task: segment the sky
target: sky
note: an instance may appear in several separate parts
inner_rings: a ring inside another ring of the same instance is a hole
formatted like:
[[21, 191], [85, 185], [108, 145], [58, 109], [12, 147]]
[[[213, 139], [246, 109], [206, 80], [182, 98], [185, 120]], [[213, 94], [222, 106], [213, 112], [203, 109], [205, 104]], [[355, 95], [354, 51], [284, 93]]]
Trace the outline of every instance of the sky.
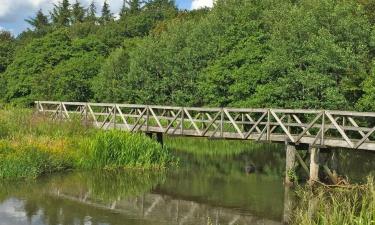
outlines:
[[[46, 13], [53, 7], [53, 4], [58, 2], [61, 0], [0, 0], [0, 30], [6, 30], [10, 31], [16, 35], [22, 31], [28, 28], [29, 26], [24, 20], [28, 18], [33, 17], [38, 10], [41, 9]], [[213, 0], [175, 0], [178, 7], [182, 9], [197, 9], [203, 7], [212, 7], [213, 3]], [[122, 0], [107, 0], [110, 6], [113, 13], [117, 14], [120, 9], [122, 5]], [[100, 9], [104, 1], [105, 0], [94, 0], [97, 4], [97, 8]], [[88, 6], [92, 0], [79, 0], [84, 6]], [[75, 0], [70, 0], [71, 3], [75, 2]]]

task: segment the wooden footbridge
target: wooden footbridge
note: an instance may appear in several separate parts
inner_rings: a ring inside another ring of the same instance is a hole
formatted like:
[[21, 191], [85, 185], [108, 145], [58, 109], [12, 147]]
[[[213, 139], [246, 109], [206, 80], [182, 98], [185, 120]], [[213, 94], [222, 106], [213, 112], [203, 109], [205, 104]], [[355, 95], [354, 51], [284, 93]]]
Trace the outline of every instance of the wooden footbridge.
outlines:
[[[364, 150], [375, 151], [375, 112], [362, 112], [319, 110], [275, 109], [235, 108], [207, 108], [125, 104], [103, 103], [36, 101], [35, 105], [38, 112], [46, 114], [54, 120], [69, 120], [75, 118], [100, 129], [118, 129], [131, 132], [143, 132], [149, 134], [156, 133], [160, 141], [163, 134], [171, 135], [260, 141], [279, 142], [286, 143], [287, 161], [286, 170], [291, 170], [295, 167], [296, 159], [309, 174], [311, 180], [318, 180], [319, 156], [319, 149], [325, 149], [344, 148], [354, 150]], [[306, 165], [305, 161], [296, 150], [301, 146], [310, 151], [310, 168]], [[334, 173], [327, 168], [324, 169], [333, 178]]]

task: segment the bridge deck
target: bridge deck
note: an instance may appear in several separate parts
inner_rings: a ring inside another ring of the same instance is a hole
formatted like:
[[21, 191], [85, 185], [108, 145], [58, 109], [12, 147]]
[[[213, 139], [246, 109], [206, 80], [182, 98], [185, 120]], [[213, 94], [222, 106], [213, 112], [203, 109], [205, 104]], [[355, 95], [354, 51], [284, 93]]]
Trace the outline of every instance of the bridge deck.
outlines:
[[71, 102], [35, 101], [37, 110], [50, 116], [54, 120], [67, 120], [75, 118], [102, 129], [119, 129], [134, 132], [156, 132], [172, 135], [249, 140], [280, 142], [287, 142], [297, 144], [308, 144], [312, 146], [321, 146], [368, 150], [375, 151], [375, 112], [361, 112], [318, 110], [272, 109], [234, 108], [207, 108], [185, 107], [159, 106], [127, 104]]

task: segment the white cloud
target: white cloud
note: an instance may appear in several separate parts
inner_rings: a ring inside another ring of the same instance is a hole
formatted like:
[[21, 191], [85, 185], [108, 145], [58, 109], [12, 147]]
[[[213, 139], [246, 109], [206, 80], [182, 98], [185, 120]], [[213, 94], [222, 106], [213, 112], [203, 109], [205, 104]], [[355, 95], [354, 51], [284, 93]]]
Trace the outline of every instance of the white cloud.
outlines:
[[213, 0], [192, 0], [192, 9], [197, 9], [207, 7], [213, 7]]
[[[54, 5], [62, 0], [0, 0], [0, 22], [5, 21], [10, 21], [17, 18], [17, 17], [21, 17], [25, 15], [31, 15], [35, 14], [37, 10], [41, 9], [45, 12], [48, 12]], [[118, 13], [119, 9], [120, 9], [122, 4], [122, 0], [109, 0], [108, 2], [110, 5], [111, 9], [114, 13]], [[94, 0], [97, 6], [98, 12], [100, 12], [101, 7], [105, 0]], [[83, 5], [87, 7], [91, 2], [91, 0], [79, 0]], [[73, 4], [76, 0], [68, 0]]]
[[[29, 25], [23, 20], [30, 17], [34, 17], [37, 11], [41, 8], [46, 15], [52, 9], [54, 4], [62, 1], [60, 0], [0, 0], [0, 26], [9, 30], [13, 30], [17, 34], [26, 29]], [[116, 15], [118, 14], [122, 5], [122, 0], [107, 0], [110, 5], [112, 12]], [[96, 5], [98, 14], [100, 14], [101, 8], [105, 0], [95, 0]], [[93, 0], [79, 0], [83, 6], [87, 7], [91, 2]], [[69, 0], [72, 5], [76, 0]]]

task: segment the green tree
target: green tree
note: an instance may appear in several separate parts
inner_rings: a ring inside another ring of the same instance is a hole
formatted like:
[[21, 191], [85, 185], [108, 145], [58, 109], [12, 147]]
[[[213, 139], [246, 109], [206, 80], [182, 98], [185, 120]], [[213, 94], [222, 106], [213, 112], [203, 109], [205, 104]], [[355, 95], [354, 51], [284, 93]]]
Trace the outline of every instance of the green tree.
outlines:
[[69, 0], [63, 0], [57, 4], [54, 4], [54, 7], [51, 13], [52, 22], [57, 26], [69, 26], [71, 22], [71, 13]]
[[131, 94], [131, 90], [127, 90], [126, 86], [126, 82], [127, 74], [129, 70], [129, 56], [126, 49], [122, 48], [118, 48], [107, 58], [105, 62], [101, 68], [100, 72], [93, 82], [93, 90], [95, 94], [95, 100], [103, 102], [123, 102], [127, 100], [127, 95]]
[[114, 19], [113, 15], [110, 10], [109, 5], [106, 0], [105, 0], [103, 4], [103, 6], [101, 12], [101, 16], [100, 21], [102, 24], [106, 24], [108, 22], [112, 21]]
[[267, 20], [271, 28], [270, 53], [263, 63], [265, 73], [264, 84], [258, 86], [255, 94], [248, 99], [248, 105], [257, 106], [273, 106], [291, 108], [316, 108], [351, 109], [362, 94], [361, 84], [366, 75], [370, 29], [369, 23], [364, 15], [364, 11], [355, 2], [348, 2], [322, 1], [313, 3], [306, 1], [301, 1], [297, 4], [284, 4], [268, 12]]
[[31, 25], [36, 31], [40, 31], [47, 27], [49, 24], [49, 22], [47, 16], [45, 15], [44, 14], [40, 8], [37, 13], [35, 17], [36, 18], [32, 18], [26, 19], [24, 20]]
[[120, 14], [120, 19], [125, 17], [129, 12], [128, 0], [127, 2], [127, 0], [123, 0], [123, 3], [121, 8], [120, 11], [119, 16]]
[[83, 8], [78, 0], [76, 0], [72, 7], [72, 14], [71, 12], [72, 17], [71, 19], [72, 23], [80, 23], [84, 21], [85, 13], [85, 9]]
[[91, 86], [91, 79], [96, 76], [99, 70], [101, 62], [108, 54], [108, 47], [93, 37], [73, 39], [69, 36], [67, 29], [63, 28], [55, 31], [42, 38], [35, 39], [22, 49], [16, 53], [15, 59], [4, 74], [6, 85], [5, 101], [25, 105], [31, 104], [34, 101], [41, 98], [59, 100], [66, 100], [87, 101], [92, 97]]
[[94, 23], [97, 21], [96, 12], [97, 9], [96, 8], [95, 1], [92, 1], [90, 4], [88, 9], [87, 9], [85, 21], [86, 21]]
[[139, 12], [141, 8], [141, 4], [140, 0], [130, 0], [128, 1], [130, 12], [131, 13], [137, 13]]
[[2, 73], [7, 69], [8, 65], [12, 62], [15, 50], [16, 45], [16, 41], [15, 39], [10, 32], [0, 30], [0, 73]]

